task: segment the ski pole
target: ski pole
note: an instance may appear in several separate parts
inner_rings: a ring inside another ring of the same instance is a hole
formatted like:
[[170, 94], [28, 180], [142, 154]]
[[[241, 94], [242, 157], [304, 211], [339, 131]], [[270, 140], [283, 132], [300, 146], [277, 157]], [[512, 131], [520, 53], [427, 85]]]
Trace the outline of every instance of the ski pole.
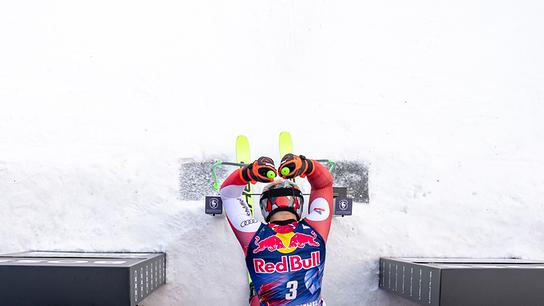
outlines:
[[212, 177], [214, 184], [213, 182], [213, 187], [215, 190], [219, 190], [220, 189], [220, 185], [217, 178], [216, 171], [217, 167], [218, 167], [222, 165], [236, 166], [241, 167], [245, 165], [244, 163], [222, 162], [224, 161], [218, 160], [214, 162], [212, 166]]
[[329, 171], [330, 172], [332, 173], [334, 169], [336, 166], [336, 162], [332, 161], [334, 160], [322, 159], [317, 159], [319, 160], [315, 160], [322, 163], [328, 163]]

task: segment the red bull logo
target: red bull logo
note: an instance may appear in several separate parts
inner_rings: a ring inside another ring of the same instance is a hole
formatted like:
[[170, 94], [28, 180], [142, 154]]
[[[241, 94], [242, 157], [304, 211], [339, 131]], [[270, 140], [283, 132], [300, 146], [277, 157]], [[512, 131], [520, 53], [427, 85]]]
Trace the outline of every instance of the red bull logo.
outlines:
[[282, 256], [280, 261], [276, 263], [268, 262], [262, 259], [258, 258], [253, 259], [255, 273], [265, 273], [267, 274], [279, 272], [280, 273], [284, 273], [302, 270], [307, 270], [311, 269], [320, 265], [320, 251], [312, 252], [310, 258], [302, 259], [299, 255], [287, 256]]
[[255, 239], [255, 243], [258, 247], [253, 250], [254, 255], [255, 254], [268, 249], [269, 252], [278, 251], [282, 253], [290, 253], [294, 251], [298, 248], [303, 248], [307, 245], [314, 246], [321, 246], [317, 241], [317, 235], [313, 230], [310, 236], [302, 233], [296, 233], [292, 232], [281, 234], [277, 234], [266, 238], [261, 240], [258, 236]]

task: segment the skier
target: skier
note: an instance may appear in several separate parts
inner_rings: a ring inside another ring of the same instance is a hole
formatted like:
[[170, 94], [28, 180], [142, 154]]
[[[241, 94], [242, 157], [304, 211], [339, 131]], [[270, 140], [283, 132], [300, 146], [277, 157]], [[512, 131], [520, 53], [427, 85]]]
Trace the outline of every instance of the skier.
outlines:
[[[286, 154], [281, 161], [279, 172], [282, 179], [273, 179], [278, 172], [271, 158], [261, 157], [252, 163], [234, 171], [223, 183], [220, 191], [228, 221], [243, 250], [246, 260], [246, 264], [255, 288], [255, 295], [250, 298], [250, 306], [301, 305], [310, 305], [314, 306], [325, 305], [321, 297], [321, 286], [325, 260], [326, 244], [332, 219], [333, 187], [333, 178], [327, 169], [318, 162], [308, 159], [301, 155]], [[252, 216], [248, 205], [242, 198], [242, 192], [249, 181], [254, 184], [257, 182], [270, 183], [264, 187], [260, 200], [260, 208], [266, 223], [261, 223]], [[298, 176], [307, 178], [312, 188], [307, 218], [302, 219], [304, 199], [300, 188], [290, 180]]]

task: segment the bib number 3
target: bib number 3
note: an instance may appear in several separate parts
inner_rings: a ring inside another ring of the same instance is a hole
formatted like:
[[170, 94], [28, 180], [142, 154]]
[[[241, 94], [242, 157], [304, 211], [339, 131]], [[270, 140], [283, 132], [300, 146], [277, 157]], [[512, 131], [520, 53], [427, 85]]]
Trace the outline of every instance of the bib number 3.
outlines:
[[296, 299], [297, 295], [298, 282], [296, 281], [289, 281], [288, 283], [287, 281], [286, 288], [290, 290], [289, 291], [286, 295], [285, 298], [287, 300], [292, 300]]

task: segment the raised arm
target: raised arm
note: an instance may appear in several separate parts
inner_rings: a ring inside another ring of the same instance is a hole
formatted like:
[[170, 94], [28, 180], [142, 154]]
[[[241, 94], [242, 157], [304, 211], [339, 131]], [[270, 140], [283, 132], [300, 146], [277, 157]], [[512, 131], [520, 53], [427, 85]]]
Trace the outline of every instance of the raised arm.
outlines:
[[246, 254], [251, 239], [261, 224], [251, 214], [249, 206], [242, 198], [243, 191], [248, 182], [241, 177], [239, 168], [237, 169], [229, 175], [229, 176], [223, 183], [221, 187], [220, 192], [227, 218], [229, 223], [245, 254]]
[[322, 165], [318, 162], [313, 161], [314, 170], [306, 176], [312, 187], [310, 195], [310, 202], [308, 214], [305, 221], [312, 226], [325, 240], [327, 240], [332, 220], [333, 202], [333, 178], [329, 171]]
[[262, 157], [255, 162], [232, 172], [223, 183], [221, 187], [220, 192], [227, 218], [229, 223], [245, 254], [247, 253], [247, 249], [254, 235], [260, 226], [260, 222], [252, 216], [249, 206], [242, 198], [242, 194], [245, 187], [249, 182], [255, 183], [256, 181], [267, 182], [274, 180], [267, 175], [269, 171], [273, 171], [275, 178], [276, 171], [273, 162], [270, 158]]
[[308, 159], [301, 155], [299, 156], [291, 154], [286, 154], [283, 159], [279, 169], [283, 178], [292, 178], [299, 176], [303, 178], [307, 177], [312, 189], [310, 196], [310, 202], [308, 214], [305, 220], [309, 224], [327, 241], [332, 219], [333, 201], [333, 178], [329, 171], [322, 165], [318, 162]]

